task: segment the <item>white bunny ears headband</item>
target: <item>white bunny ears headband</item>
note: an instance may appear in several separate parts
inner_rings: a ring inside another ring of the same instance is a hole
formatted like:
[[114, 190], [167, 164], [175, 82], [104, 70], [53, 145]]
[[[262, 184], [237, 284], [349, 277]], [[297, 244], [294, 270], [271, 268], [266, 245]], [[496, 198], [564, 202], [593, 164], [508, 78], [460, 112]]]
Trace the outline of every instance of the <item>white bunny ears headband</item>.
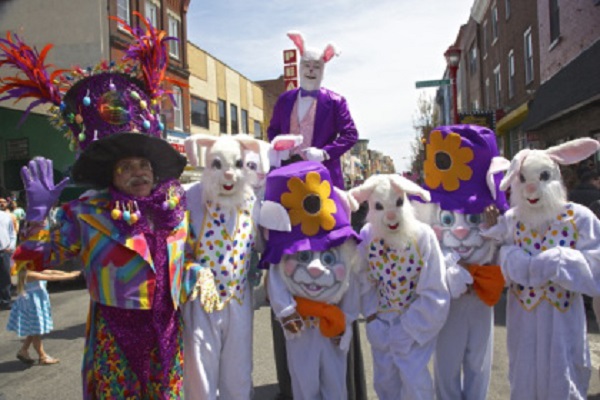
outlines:
[[322, 60], [325, 64], [329, 61], [335, 56], [339, 56], [340, 52], [337, 50], [333, 44], [327, 44], [325, 48], [322, 52], [312, 48], [307, 48], [302, 33], [295, 31], [291, 31], [286, 34], [294, 43], [299, 51], [300, 55], [303, 60]]
[[507, 172], [500, 184], [500, 190], [505, 190], [517, 179], [523, 163], [528, 156], [536, 154], [549, 158], [557, 164], [562, 165], [569, 165], [574, 164], [587, 158], [597, 152], [600, 148], [600, 144], [597, 140], [590, 138], [580, 138], [555, 146], [549, 148], [545, 150], [537, 150], [523, 149], [517, 153], [511, 162]]

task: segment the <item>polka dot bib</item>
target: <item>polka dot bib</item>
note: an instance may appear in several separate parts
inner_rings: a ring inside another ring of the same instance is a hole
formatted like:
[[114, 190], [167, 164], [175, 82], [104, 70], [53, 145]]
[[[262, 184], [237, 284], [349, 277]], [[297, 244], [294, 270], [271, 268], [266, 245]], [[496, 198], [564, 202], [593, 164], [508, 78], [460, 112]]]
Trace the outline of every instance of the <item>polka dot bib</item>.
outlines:
[[207, 203], [202, 232], [199, 239], [197, 258], [201, 265], [209, 265], [215, 277], [215, 284], [221, 301], [217, 309], [222, 309], [230, 301], [234, 299], [242, 305], [247, 279], [247, 275], [251, 249], [254, 244], [254, 225], [252, 219], [252, 209], [254, 202], [254, 197], [246, 201], [245, 206], [237, 209], [236, 224], [233, 234], [229, 233], [226, 228], [227, 224], [226, 215], [218, 205]]
[[383, 239], [375, 239], [369, 243], [368, 258], [370, 271], [369, 278], [376, 283], [378, 291], [378, 312], [404, 312], [416, 298], [416, 289], [423, 266], [423, 261], [416, 246], [412, 244], [400, 251], [386, 245]]
[[[567, 204], [564, 211], [554, 219], [543, 236], [527, 226], [522, 222], [516, 222], [514, 233], [514, 243], [520, 247], [530, 255], [536, 255], [551, 248], [560, 246], [565, 247], [575, 248], [578, 236], [577, 230], [573, 217], [574, 214], [572, 204]], [[569, 291], [551, 282], [549, 282], [539, 287], [527, 287], [514, 283], [510, 286], [512, 291], [526, 310], [531, 311], [543, 300], [547, 300], [559, 311], [564, 312], [568, 309], [571, 303], [572, 293]]]

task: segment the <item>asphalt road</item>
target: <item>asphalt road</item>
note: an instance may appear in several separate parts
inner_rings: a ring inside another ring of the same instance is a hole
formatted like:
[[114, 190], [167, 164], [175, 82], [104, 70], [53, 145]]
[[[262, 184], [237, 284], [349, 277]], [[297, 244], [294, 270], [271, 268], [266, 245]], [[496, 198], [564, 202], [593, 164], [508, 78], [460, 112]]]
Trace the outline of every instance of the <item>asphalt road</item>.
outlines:
[[[81, 398], [80, 369], [84, 340], [85, 324], [88, 307], [88, 295], [82, 284], [62, 283], [51, 287], [51, 301], [53, 310], [55, 330], [44, 338], [44, 345], [48, 353], [61, 359], [60, 364], [51, 366], [26, 366], [14, 357], [20, 345], [19, 339], [12, 333], [4, 329], [9, 315], [7, 311], [0, 312], [0, 380], [0, 400], [34, 400], [41, 399], [76, 400]], [[264, 293], [260, 287], [255, 293], [254, 358], [254, 377], [255, 389], [254, 400], [273, 400], [277, 394], [276, 376], [274, 363], [269, 308], [263, 303]], [[508, 362], [505, 349], [506, 332], [504, 324], [504, 305], [501, 301], [497, 307], [495, 335], [495, 349], [492, 380], [488, 400], [502, 400], [508, 398], [509, 388], [507, 378]], [[597, 368], [600, 364], [600, 335], [592, 314], [588, 318], [590, 332], [589, 336], [593, 363], [595, 367], [590, 384], [589, 399], [600, 400], [600, 381]], [[364, 321], [360, 325], [369, 399], [376, 399], [372, 384], [372, 370], [371, 357], [364, 330]]]

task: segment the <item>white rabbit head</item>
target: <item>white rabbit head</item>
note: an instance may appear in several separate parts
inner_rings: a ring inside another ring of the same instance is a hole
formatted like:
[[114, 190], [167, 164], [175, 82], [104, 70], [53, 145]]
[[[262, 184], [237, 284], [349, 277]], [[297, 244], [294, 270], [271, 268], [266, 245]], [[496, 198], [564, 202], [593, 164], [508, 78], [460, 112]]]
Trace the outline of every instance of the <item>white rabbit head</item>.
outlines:
[[206, 147], [206, 167], [202, 175], [203, 193], [205, 200], [214, 202], [225, 208], [238, 206], [242, 204], [245, 196], [252, 193], [251, 180], [249, 176], [248, 169], [244, 167], [244, 150], [252, 151], [260, 155], [265, 165], [269, 165], [265, 155], [263, 156], [260, 147], [259, 141], [245, 134], [231, 136], [193, 135], [185, 141], [186, 152], [192, 166], [198, 166], [198, 150]]
[[533, 150], [525, 149], [516, 154], [511, 163], [507, 173], [500, 185], [500, 190], [506, 190], [510, 185], [511, 193], [510, 198], [516, 214], [519, 219], [536, 227], [540, 227], [561, 212], [567, 201], [566, 191], [560, 174], [559, 165], [570, 165], [585, 159], [596, 152], [600, 147], [600, 143], [594, 139], [583, 138], [570, 141], [566, 143], [543, 150]]
[[369, 210], [366, 220], [371, 223], [375, 237], [383, 237], [392, 245], [397, 248], [403, 247], [414, 239], [417, 222], [413, 209], [408, 199], [407, 195], [416, 195], [425, 201], [430, 201], [430, 193], [413, 182], [396, 174], [388, 175], [375, 175], [368, 178], [365, 183], [351, 190], [350, 195], [354, 197], [359, 204], [368, 200]]
[[299, 70], [300, 78], [300, 88], [311, 91], [320, 89], [324, 73], [325, 64], [335, 56], [340, 54], [332, 44], [328, 44], [322, 52], [312, 48], [307, 48], [302, 34], [296, 31], [290, 31], [287, 35], [294, 43], [298, 49], [300, 54]]

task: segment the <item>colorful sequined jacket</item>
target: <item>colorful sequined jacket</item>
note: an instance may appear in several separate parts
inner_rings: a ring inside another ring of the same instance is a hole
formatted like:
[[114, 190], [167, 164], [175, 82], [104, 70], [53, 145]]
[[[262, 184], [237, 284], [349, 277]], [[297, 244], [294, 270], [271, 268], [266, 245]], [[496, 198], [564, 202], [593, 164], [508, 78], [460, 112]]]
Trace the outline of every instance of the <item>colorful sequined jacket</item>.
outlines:
[[[79, 257], [83, 266], [87, 286], [92, 300], [105, 305], [129, 309], [151, 309], [156, 285], [154, 264], [144, 234], [129, 236], [121, 234], [110, 214], [110, 203], [107, 192], [100, 192], [94, 196], [73, 201], [64, 205], [57, 214], [57, 224], [52, 229], [48, 227], [23, 239], [13, 257], [18, 266], [34, 270], [56, 267], [68, 260]], [[167, 238], [170, 287], [174, 308], [186, 301], [194, 287], [194, 282], [187, 285], [182, 284], [186, 277], [196, 280], [200, 266], [192, 262], [186, 263], [184, 256], [188, 238], [189, 226], [189, 216], [186, 211], [185, 217]]]

